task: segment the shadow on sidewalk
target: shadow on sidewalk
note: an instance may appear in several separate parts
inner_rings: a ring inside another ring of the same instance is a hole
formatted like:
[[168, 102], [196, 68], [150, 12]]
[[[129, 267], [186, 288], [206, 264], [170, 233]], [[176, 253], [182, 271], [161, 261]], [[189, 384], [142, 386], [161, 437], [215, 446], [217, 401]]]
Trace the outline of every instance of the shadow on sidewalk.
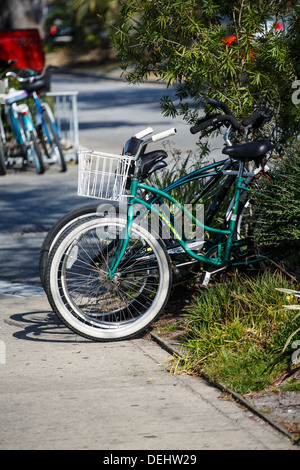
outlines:
[[56, 343], [79, 343], [89, 341], [78, 336], [62, 324], [56, 316], [55, 314], [49, 311], [42, 310], [38, 311], [35, 311], [23, 313], [18, 313], [11, 316], [9, 320], [6, 320], [7, 323], [15, 327], [18, 326], [20, 329], [13, 334], [15, 338], [23, 340]]

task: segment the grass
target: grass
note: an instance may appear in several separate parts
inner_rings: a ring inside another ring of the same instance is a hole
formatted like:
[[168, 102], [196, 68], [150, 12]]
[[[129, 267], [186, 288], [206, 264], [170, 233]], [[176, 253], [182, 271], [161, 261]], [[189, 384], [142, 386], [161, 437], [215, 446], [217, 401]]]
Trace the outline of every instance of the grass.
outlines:
[[279, 388], [285, 391], [289, 391], [300, 392], [300, 381], [298, 380], [291, 380], [288, 384], [284, 385], [283, 385]]
[[293, 351], [291, 344], [285, 348], [287, 339], [292, 336], [299, 326], [300, 319], [291, 310], [283, 307], [291, 300], [287, 294], [277, 290], [278, 287], [286, 289], [295, 289], [295, 284], [278, 273], [267, 272], [252, 278], [237, 274], [223, 282], [217, 283], [206, 291], [197, 292], [194, 297], [192, 306], [188, 310], [186, 326], [188, 337], [185, 343], [189, 359], [185, 366], [190, 370], [202, 370], [211, 380], [221, 382], [238, 393], [248, 393], [262, 390], [273, 383], [279, 375], [293, 367], [291, 360]]
[[170, 332], [177, 331], [178, 326], [176, 325], [178, 324], [169, 324], [171, 325], [166, 325], [162, 327], [158, 327], [157, 330], [159, 332]]

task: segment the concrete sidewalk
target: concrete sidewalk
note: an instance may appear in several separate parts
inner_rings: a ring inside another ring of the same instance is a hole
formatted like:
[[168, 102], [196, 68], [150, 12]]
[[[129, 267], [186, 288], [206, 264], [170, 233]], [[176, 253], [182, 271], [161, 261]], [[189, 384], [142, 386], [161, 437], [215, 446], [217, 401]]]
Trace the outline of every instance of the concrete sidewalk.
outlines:
[[46, 297], [27, 288], [14, 294], [1, 294], [0, 365], [0, 449], [51, 450], [58, 449], [147, 450], [169, 450], [268, 449], [297, 450], [286, 437], [270, 427], [234, 402], [221, 400], [219, 391], [200, 379], [182, 375], [171, 375], [167, 369], [171, 356], [154, 342], [146, 338], [114, 343], [94, 343], [77, 336], [62, 325], [51, 311]]

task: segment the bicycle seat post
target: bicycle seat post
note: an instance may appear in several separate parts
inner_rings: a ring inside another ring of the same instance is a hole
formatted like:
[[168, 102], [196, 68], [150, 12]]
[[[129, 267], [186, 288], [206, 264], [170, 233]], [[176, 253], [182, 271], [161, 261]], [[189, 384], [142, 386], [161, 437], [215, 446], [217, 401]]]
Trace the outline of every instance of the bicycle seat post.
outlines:
[[227, 130], [224, 135], [224, 139], [227, 145], [231, 146], [232, 145], [229, 138], [232, 128], [232, 125], [230, 124]]
[[244, 162], [240, 160], [239, 163], [238, 178], [240, 178], [240, 182], [243, 177], [244, 167]]

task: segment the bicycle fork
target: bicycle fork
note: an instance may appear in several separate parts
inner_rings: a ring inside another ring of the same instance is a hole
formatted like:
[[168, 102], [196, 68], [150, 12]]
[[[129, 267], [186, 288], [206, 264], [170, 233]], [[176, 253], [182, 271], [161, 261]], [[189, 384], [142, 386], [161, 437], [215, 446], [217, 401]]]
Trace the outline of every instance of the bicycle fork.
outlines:
[[49, 134], [47, 126], [44, 121], [43, 115], [44, 111], [47, 113], [51, 122], [55, 132], [59, 140], [61, 139], [58, 127], [57, 126], [52, 112], [50, 107], [47, 102], [43, 102], [41, 103], [38, 95], [37, 92], [33, 92], [32, 95], [33, 98], [35, 103], [36, 109], [35, 115], [36, 119], [36, 124], [42, 128], [47, 141], [51, 146], [52, 142], [52, 136]]
[[[127, 211], [127, 221], [126, 225], [123, 230], [121, 236], [119, 237], [117, 249], [111, 266], [108, 272], [108, 279], [112, 279], [115, 275], [118, 266], [126, 250], [129, 241], [131, 230], [132, 224], [134, 217], [134, 211], [133, 204], [129, 203]], [[133, 198], [136, 193], [137, 189], [137, 180], [133, 180], [131, 188], [134, 194]]]

